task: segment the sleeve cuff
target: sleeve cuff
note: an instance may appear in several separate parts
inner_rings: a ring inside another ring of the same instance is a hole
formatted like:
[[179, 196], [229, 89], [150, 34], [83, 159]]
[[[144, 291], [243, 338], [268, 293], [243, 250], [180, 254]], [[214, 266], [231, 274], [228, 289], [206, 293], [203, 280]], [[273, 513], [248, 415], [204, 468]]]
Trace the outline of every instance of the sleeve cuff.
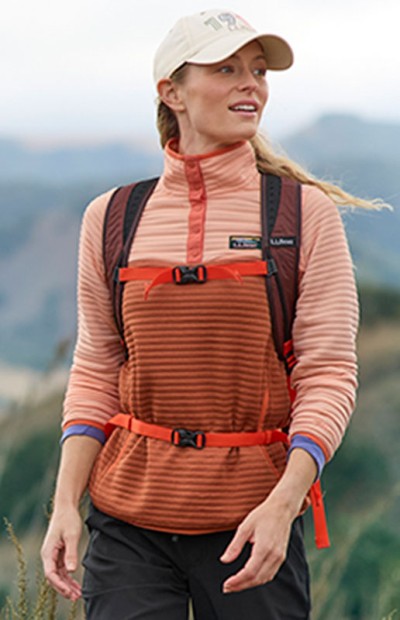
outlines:
[[295, 435], [291, 441], [290, 447], [287, 455], [288, 459], [293, 449], [300, 448], [308, 452], [315, 462], [317, 467], [317, 472], [316, 481], [320, 478], [326, 461], [325, 456], [321, 447], [316, 444], [313, 440], [305, 436], [299, 434]]
[[86, 436], [91, 437], [98, 440], [103, 446], [106, 440], [105, 433], [101, 430], [93, 426], [81, 424], [71, 424], [63, 433], [60, 442], [61, 446], [65, 440], [69, 437], [75, 435], [82, 435]]

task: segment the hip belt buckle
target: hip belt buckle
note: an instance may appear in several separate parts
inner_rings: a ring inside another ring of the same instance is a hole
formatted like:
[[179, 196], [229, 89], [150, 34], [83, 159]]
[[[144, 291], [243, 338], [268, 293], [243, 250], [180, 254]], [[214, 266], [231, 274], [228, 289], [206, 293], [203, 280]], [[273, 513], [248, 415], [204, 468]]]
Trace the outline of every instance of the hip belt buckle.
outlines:
[[191, 431], [187, 429], [180, 428], [172, 430], [171, 437], [171, 442], [174, 446], [179, 447], [191, 447], [197, 449], [204, 449], [206, 442], [206, 437], [204, 431]]

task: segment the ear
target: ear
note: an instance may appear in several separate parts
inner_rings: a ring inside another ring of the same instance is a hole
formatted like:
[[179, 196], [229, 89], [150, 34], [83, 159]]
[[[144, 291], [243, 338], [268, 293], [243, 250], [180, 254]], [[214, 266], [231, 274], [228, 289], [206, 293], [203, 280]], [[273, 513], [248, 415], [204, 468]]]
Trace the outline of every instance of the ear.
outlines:
[[175, 112], [179, 112], [184, 111], [185, 107], [182, 99], [179, 86], [169, 78], [160, 80], [157, 85], [157, 89], [159, 96], [163, 103], [167, 105], [171, 110]]

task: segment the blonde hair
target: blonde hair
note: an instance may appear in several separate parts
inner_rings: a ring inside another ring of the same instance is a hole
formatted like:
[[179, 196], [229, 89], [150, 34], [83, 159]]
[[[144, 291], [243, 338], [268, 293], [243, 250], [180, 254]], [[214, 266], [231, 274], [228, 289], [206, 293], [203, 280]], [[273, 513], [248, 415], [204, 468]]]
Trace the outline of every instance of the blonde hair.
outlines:
[[[279, 176], [288, 177], [301, 183], [319, 188], [339, 206], [346, 206], [359, 207], [367, 209], [378, 209], [382, 207], [391, 207], [380, 199], [367, 200], [353, 195], [334, 183], [317, 178], [303, 167], [284, 154], [278, 154], [265, 136], [258, 132], [255, 137], [249, 140], [254, 151], [258, 168], [262, 171]], [[159, 99], [157, 113], [157, 127], [159, 132], [162, 149], [171, 138], [179, 139], [180, 135], [179, 126], [176, 116], [168, 106]], [[179, 83], [183, 82], [187, 65], [183, 65], [175, 71], [171, 78], [174, 82]]]

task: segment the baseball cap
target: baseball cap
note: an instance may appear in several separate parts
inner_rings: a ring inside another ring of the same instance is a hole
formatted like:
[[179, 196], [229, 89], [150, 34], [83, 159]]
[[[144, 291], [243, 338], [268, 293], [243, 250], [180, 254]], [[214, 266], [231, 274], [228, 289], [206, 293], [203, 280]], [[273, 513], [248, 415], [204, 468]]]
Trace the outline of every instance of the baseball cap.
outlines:
[[267, 62], [268, 70], [283, 70], [289, 68], [293, 62], [293, 52], [288, 43], [282, 38], [276, 35], [264, 33], [259, 33], [245, 20], [233, 11], [221, 9], [214, 9], [183, 17], [178, 20], [157, 49], [154, 60], [154, 77], [156, 84], [162, 79], [170, 77], [174, 71], [187, 62], [197, 64], [210, 64], [218, 62], [230, 56], [243, 46], [255, 40], [259, 42], [263, 48]]

